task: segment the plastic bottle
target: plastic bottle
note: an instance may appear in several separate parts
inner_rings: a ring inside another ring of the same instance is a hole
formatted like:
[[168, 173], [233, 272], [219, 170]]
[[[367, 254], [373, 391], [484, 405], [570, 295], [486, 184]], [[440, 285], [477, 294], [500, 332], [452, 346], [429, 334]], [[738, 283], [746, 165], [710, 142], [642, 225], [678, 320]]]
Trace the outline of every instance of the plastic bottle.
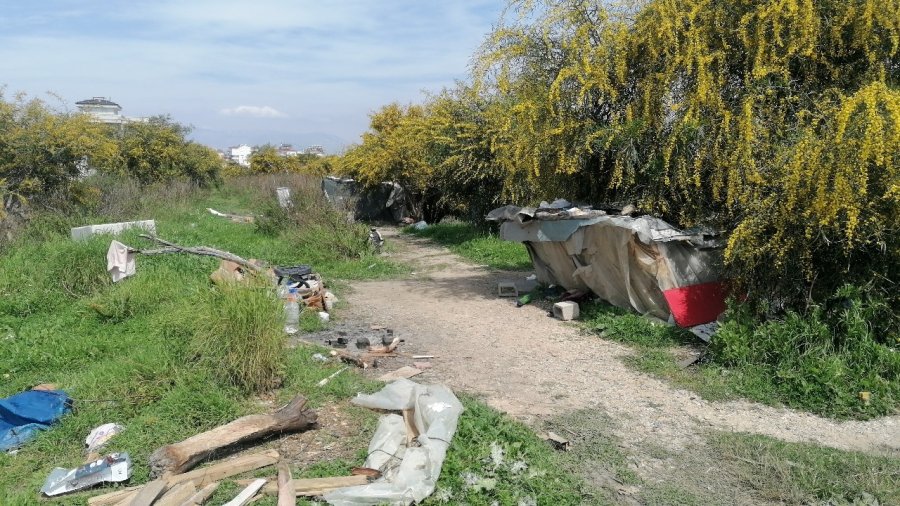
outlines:
[[532, 296], [531, 292], [520, 297], [517, 301], [516, 306], [518, 307], [522, 307], [525, 305], [529, 304], [533, 299], [533, 294]]
[[299, 328], [299, 319], [300, 311], [297, 299], [297, 291], [295, 288], [291, 288], [286, 295], [284, 304], [285, 314], [285, 325], [284, 329], [287, 334], [294, 334], [298, 332]]

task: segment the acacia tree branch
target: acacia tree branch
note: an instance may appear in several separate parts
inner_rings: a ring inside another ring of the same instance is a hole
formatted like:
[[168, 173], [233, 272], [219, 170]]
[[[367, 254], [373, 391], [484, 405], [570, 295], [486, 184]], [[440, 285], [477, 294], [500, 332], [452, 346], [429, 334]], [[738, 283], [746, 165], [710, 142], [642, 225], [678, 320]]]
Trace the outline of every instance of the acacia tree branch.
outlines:
[[187, 247], [178, 245], [155, 236], [141, 234], [140, 237], [149, 240], [162, 244], [167, 247], [147, 250], [135, 250], [136, 252], [147, 255], [165, 254], [172, 253], [188, 253], [203, 256], [210, 256], [233, 262], [238, 264], [250, 271], [257, 273], [262, 273], [263, 269], [258, 266], [251, 263], [243, 258], [232, 253], [204, 246], [192, 247]]

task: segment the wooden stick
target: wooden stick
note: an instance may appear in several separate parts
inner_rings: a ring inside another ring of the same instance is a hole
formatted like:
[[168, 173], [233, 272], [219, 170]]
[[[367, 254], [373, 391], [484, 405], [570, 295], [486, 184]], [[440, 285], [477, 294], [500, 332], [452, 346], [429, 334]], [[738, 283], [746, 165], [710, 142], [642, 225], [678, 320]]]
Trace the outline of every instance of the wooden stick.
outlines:
[[256, 479], [236, 496], [236, 497], [223, 506], [243, 506], [248, 503], [267, 482], [265, 479]]
[[194, 247], [187, 247], [181, 246], [151, 235], [141, 234], [140, 237], [159, 243], [167, 247], [153, 250], [134, 250], [139, 253], [149, 255], [184, 252], [197, 255], [214, 257], [234, 262], [255, 273], [261, 273], [264, 271], [258, 266], [253, 264], [241, 257], [228, 252], [204, 246]]
[[186, 501], [180, 506], [197, 506], [201, 505], [213, 494], [220, 484], [219, 482], [214, 482], [205, 486]]
[[307, 402], [303, 396], [297, 396], [288, 404], [272, 414], [254, 415], [245, 416], [226, 424], [189, 438], [181, 442], [164, 446], [156, 450], [149, 458], [151, 475], [159, 476], [167, 472], [182, 473], [219, 450], [237, 444], [262, 438], [274, 434], [304, 430], [312, 426], [318, 420], [315, 412], [305, 407]]
[[197, 492], [196, 487], [192, 482], [186, 482], [174, 486], [170, 489], [160, 498], [154, 503], [154, 506], [180, 506]]
[[[364, 475], [354, 475], [352, 476], [347, 476], [320, 478], [304, 479], [295, 479], [291, 480], [291, 486], [294, 490], [295, 496], [316, 496], [328, 491], [340, 488], [353, 486], [364, 485], [369, 482], [369, 478]], [[277, 495], [280, 491], [276, 484], [270, 483], [261, 489], [263, 493], [269, 495]], [[241, 486], [251, 483], [253, 480], [237, 480], [234, 482]]]
[[278, 495], [277, 506], [296, 506], [296, 496], [291, 485], [292, 476], [289, 466], [286, 462], [283, 461], [278, 464]]

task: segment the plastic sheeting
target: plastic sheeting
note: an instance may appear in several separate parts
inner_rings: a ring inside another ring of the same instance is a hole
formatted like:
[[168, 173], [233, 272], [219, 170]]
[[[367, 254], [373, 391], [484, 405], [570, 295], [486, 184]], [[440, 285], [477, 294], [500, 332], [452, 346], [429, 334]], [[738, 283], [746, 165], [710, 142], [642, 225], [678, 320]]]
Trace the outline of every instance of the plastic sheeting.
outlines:
[[36, 436], [39, 431], [48, 429], [51, 424], [70, 411], [71, 400], [64, 391], [28, 390], [0, 400], [0, 451], [5, 451], [17, 448]]
[[459, 417], [464, 408], [449, 388], [441, 385], [422, 385], [406, 379], [400, 379], [389, 384], [379, 392], [369, 395], [360, 394], [351, 402], [361, 406], [379, 410], [398, 411], [414, 408], [413, 421], [419, 434], [414, 445], [407, 446], [407, 433], [403, 417], [396, 414], [383, 415], [369, 446], [365, 467], [377, 469], [383, 473], [381, 478], [367, 485], [344, 488], [325, 493], [323, 497], [331, 504], [338, 506], [354, 506], [384, 504], [405, 505], [421, 501], [433, 493], [451, 440], [456, 430]]
[[712, 230], [680, 230], [660, 219], [648, 216], [637, 217], [609, 215], [602, 211], [575, 209], [564, 210], [519, 208], [507, 206], [489, 213], [488, 219], [502, 221], [500, 233], [502, 239], [524, 243], [529, 251], [539, 282], [589, 291], [614, 305], [674, 322], [687, 327], [712, 321], [725, 309], [725, 291], [720, 279], [723, 243]]
[[403, 189], [399, 184], [391, 182], [385, 182], [380, 185], [366, 188], [354, 180], [347, 178], [343, 179], [331, 176], [322, 179], [322, 190], [328, 200], [334, 205], [353, 214], [355, 219], [366, 221], [384, 221], [399, 222], [408, 215], [406, 207], [406, 195]]

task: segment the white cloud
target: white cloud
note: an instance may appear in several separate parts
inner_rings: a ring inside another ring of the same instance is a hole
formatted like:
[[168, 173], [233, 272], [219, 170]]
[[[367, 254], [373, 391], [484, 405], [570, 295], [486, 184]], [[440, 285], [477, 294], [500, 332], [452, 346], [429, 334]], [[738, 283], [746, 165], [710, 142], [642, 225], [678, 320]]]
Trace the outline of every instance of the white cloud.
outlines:
[[270, 106], [257, 106], [241, 105], [233, 108], [222, 109], [220, 113], [227, 116], [240, 116], [258, 118], [283, 118], [288, 116], [286, 114]]

